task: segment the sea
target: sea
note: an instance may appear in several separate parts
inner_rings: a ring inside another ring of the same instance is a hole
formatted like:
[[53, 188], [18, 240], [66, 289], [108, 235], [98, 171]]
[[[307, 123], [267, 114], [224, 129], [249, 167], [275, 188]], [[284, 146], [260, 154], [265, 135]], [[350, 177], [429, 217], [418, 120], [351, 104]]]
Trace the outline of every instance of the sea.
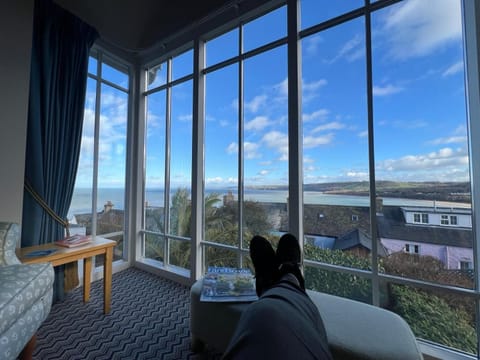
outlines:
[[[304, 204], [332, 205], [357, 206], [369, 206], [369, 196], [343, 195], [327, 194], [320, 192], [308, 191], [304, 193]], [[383, 204], [387, 206], [396, 206], [455, 207], [470, 208], [470, 204], [411, 199], [393, 198], [383, 197]], [[92, 190], [85, 188], [75, 188], [68, 216], [69, 220], [76, 214], [91, 213], [92, 203]], [[107, 202], [111, 202], [114, 209], [125, 209], [125, 190], [117, 188], [99, 188], [97, 195], [97, 211], [103, 210], [104, 206]], [[245, 200], [261, 202], [283, 203], [287, 202], [288, 194], [288, 190], [272, 190], [246, 189], [244, 196]], [[163, 206], [164, 202], [164, 193], [163, 189], [147, 189], [145, 193], [145, 201], [150, 206]], [[219, 194], [221, 198], [231, 190], [235, 196], [236, 192], [230, 189], [212, 189], [205, 192]]]

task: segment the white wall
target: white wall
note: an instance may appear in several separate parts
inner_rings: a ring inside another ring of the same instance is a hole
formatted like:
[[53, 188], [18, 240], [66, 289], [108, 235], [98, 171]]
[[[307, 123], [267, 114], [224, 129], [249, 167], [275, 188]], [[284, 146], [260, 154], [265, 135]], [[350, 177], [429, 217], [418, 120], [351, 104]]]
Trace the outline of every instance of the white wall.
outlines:
[[0, 221], [10, 221], [21, 222], [22, 214], [24, 168], [25, 159], [26, 137], [30, 67], [30, 61], [33, 21], [34, 0], [18, 0], [14, 1], [0, 1], [0, 150]]

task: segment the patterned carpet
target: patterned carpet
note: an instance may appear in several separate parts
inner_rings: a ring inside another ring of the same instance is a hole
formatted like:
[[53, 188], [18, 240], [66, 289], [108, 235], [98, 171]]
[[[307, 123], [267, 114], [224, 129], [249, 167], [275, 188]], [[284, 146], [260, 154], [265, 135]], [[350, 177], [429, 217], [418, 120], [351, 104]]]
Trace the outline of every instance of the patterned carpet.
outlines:
[[109, 360], [126, 359], [130, 360], [151, 359], [189, 359], [194, 360], [219, 359], [221, 355], [210, 352], [198, 355], [194, 354], [190, 351], [189, 310], [189, 288], [161, 278], [135, 268], [130, 268], [113, 275], [111, 313], [103, 315], [103, 281], [92, 282], [90, 301], [83, 305], [82, 287], [78, 288], [66, 295], [65, 300], [53, 305], [49, 316], [37, 332], [37, 344], [34, 354], [34, 360], [91, 360]]

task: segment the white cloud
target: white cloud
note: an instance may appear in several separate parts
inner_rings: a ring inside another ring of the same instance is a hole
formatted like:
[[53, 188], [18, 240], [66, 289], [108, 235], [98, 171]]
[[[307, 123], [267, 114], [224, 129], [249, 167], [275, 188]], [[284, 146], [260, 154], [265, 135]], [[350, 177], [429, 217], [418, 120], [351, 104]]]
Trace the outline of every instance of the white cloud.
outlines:
[[321, 79], [316, 81], [310, 82], [304, 81], [302, 82], [303, 88], [303, 92], [313, 92], [326, 85], [327, 84], [327, 80], [325, 79]]
[[445, 77], [453, 75], [458, 73], [463, 72], [464, 68], [464, 63], [463, 61], [459, 61], [457, 62], [449, 67], [449, 68], [442, 73], [442, 76]]
[[396, 159], [388, 159], [381, 161], [377, 164], [377, 169], [379, 170], [391, 172], [404, 171], [423, 171], [440, 169], [444, 171], [446, 167], [456, 167], [460, 166], [463, 167], [468, 166], [468, 155], [465, 149], [460, 149], [444, 148], [435, 152], [431, 152], [427, 154], [409, 155]]
[[303, 78], [302, 85], [302, 95], [303, 101], [304, 103], [309, 102], [313, 99], [317, 97], [318, 93], [317, 92], [319, 89], [327, 85], [327, 83], [328, 83], [326, 79], [322, 79], [310, 82], [308, 82], [304, 79]]
[[258, 173], [258, 175], [263, 176], [265, 176], [269, 174], [270, 172], [270, 171], [263, 169], [265, 170], [260, 170]]
[[282, 133], [278, 131], [272, 131], [267, 133], [263, 136], [262, 140], [269, 148], [273, 148], [281, 155], [279, 160], [284, 161], [288, 160], [288, 138], [287, 134]]
[[268, 126], [269, 126], [271, 122], [269, 120], [266, 116], [257, 116], [252, 120], [248, 122], [245, 123], [245, 130], [249, 130], [258, 131], [262, 130]]
[[245, 102], [244, 105], [246, 109], [253, 113], [255, 113], [259, 111], [259, 109], [265, 105], [267, 98], [268, 97], [264, 94], [256, 96], [249, 102]]
[[355, 181], [368, 180], [369, 176], [369, 172], [355, 171], [349, 170], [351, 171], [347, 171], [346, 176], [350, 181]]
[[467, 140], [466, 136], [453, 136], [449, 137], [439, 138], [431, 141], [428, 143], [435, 145], [439, 145], [454, 144], [456, 143], [466, 145], [467, 141]]
[[238, 144], [234, 142], [229, 144], [226, 150], [227, 154], [237, 154], [238, 152]]
[[248, 142], [244, 142], [244, 151], [245, 157], [246, 159], [250, 159], [259, 158], [260, 156], [261, 155], [257, 152], [259, 148], [259, 145], [254, 143]]
[[304, 137], [303, 142], [303, 147], [306, 148], [312, 148], [317, 147], [321, 145], [325, 145], [331, 143], [335, 135], [331, 134], [327, 134], [325, 135], [315, 137], [313, 136], [308, 136]]
[[315, 127], [312, 131], [312, 133], [315, 133], [327, 130], [338, 130], [343, 129], [346, 127], [345, 124], [343, 124], [339, 122], [331, 122]]
[[434, 2], [422, 0], [409, 0], [390, 10], [384, 20], [384, 26], [381, 32], [383, 36], [387, 39], [389, 48], [389, 55], [395, 59], [402, 60], [427, 55], [449, 43], [462, 37], [461, 13], [461, 5], [460, 0], [435, 0]]
[[274, 89], [276, 89], [281, 97], [287, 97], [288, 95], [288, 78], [285, 78], [283, 81], [276, 85], [274, 85]]
[[206, 184], [220, 184], [224, 183], [224, 179], [221, 177], [215, 177], [211, 178], [206, 178], [205, 180]]
[[329, 61], [329, 63], [333, 63], [340, 59], [344, 58], [348, 61], [351, 62], [360, 58], [365, 55], [364, 40], [360, 34], [356, 34], [355, 36], [346, 42], [334, 58]]
[[330, 111], [326, 109], [320, 109], [311, 113], [303, 113], [302, 118], [304, 122], [308, 122], [314, 120], [318, 120], [322, 121], [326, 120], [327, 116], [329, 115]]
[[227, 183], [232, 184], [236, 184], [238, 183], [238, 179], [235, 177], [230, 177], [227, 179]]
[[368, 136], [368, 130], [363, 130], [365, 131], [362, 131], [357, 134], [359, 138], [360, 137], [363, 138]]
[[185, 115], [180, 115], [178, 116], [178, 120], [182, 122], [191, 122], [192, 120], [192, 114], [183, 114]]
[[400, 92], [404, 90], [402, 87], [399, 87], [394, 85], [388, 84], [390, 85], [382, 86], [373, 86], [373, 95], [376, 96], [386, 96]]
[[319, 34], [305, 38], [302, 42], [302, 46], [307, 56], [311, 56], [317, 54], [319, 47], [320, 44], [324, 41], [322, 37]]

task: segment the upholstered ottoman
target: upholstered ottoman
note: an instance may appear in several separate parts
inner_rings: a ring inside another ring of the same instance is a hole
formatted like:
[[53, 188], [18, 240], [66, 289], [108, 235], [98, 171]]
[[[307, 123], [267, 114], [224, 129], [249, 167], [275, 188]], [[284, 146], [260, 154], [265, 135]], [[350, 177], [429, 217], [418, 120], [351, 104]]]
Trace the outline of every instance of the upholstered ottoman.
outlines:
[[232, 336], [242, 312], [250, 304], [247, 302], [204, 302], [200, 301], [202, 286], [202, 280], [197, 280], [191, 288], [190, 295], [190, 319], [191, 343], [192, 351], [197, 352], [202, 351], [206, 343], [221, 353], [225, 350]]
[[[374, 306], [340, 297], [308, 290], [306, 291], [319, 310], [325, 325], [330, 348], [335, 359], [364, 360], [379, 359], [384, 360], [419, 360], [423, 359], [414, 335], [409, 326], [402, 318], [394, 313]], [[200, 296], [203, 282], [199, 280], [191, 287], [191, 319], [190, 317], [192, 351], [197, 352], [202, 350], [204, 345], [207, 344], [220, 352], [224, 352], [228, 344], [243, 310], [250, 304], [246, 303], [226, 303], [200, 302]]]

